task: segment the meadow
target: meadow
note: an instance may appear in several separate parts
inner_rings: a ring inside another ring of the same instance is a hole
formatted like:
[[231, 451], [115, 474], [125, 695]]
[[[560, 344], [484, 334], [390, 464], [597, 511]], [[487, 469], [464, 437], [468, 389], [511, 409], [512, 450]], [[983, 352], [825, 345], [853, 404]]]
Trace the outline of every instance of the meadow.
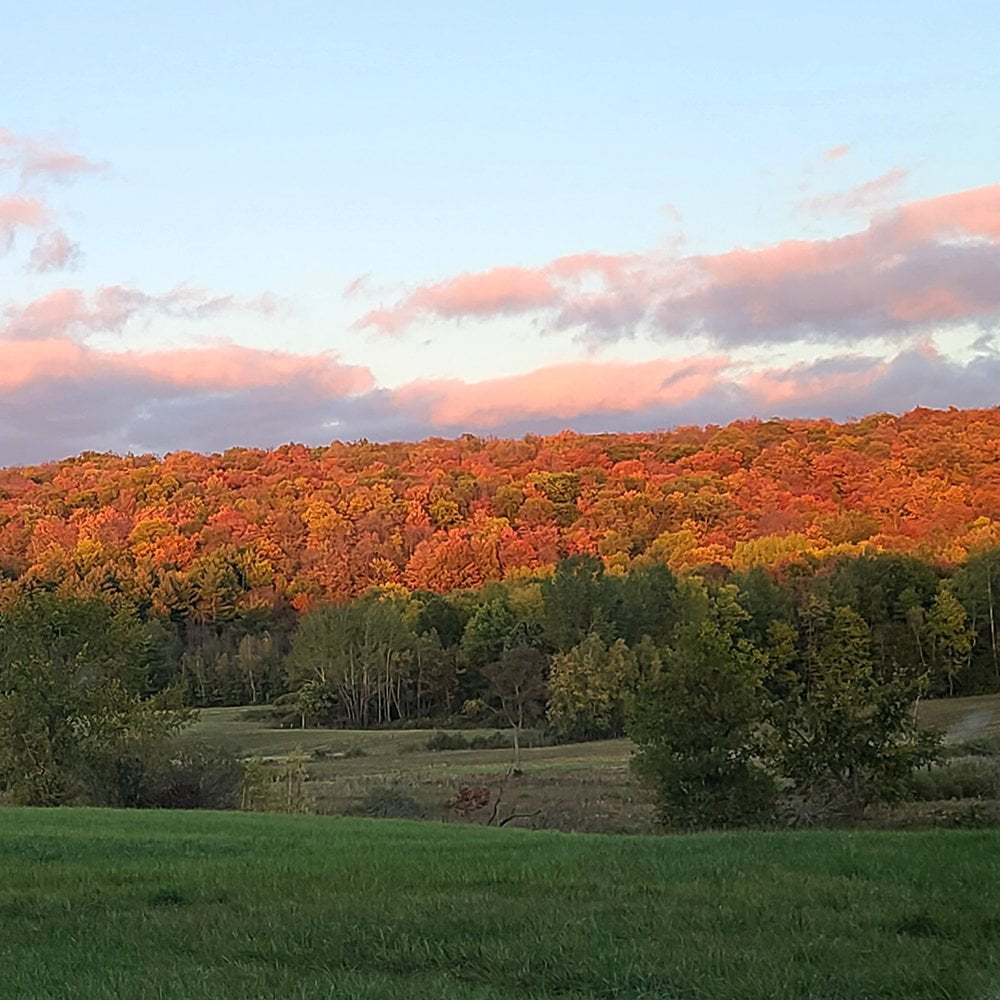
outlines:
[[[626, 739], [524, 747], [518, 775], [505, 780], [513, 757], [510, 749], [428, 750], [427, 745], [434, 731], [414, 730], [279, 729], [271, 726], [257, 709], [214, 708], [201, 710], [199, 720], [182, 738], [216, 745], [239, 755], [260, 760], [275, 774], [292, 755], [301, 754], [307, 774], [305, 802], [309, 811], [334, 815], [360, 810], [387, 791], [395, 794], [409, 800], [414, 813], [429, 819], [456, 820], [456, 814], [448, 805], [462, 785], [485, 787], [494, 795], [504, 785], [501, 819], [513, 811], [524, 817], [512, 820], [512, 825], [580, 832], [615, 833], [649, 833], [655, 828], [653, 811], [647, 796], [631, 774], [628, 764], [633, 745]], [[951, 745], [979, 741], [995, 745], [1000, 739], [1000, 695], [928, 700], [918, 706], [922, 723], [942, 730]], [[979, 800], [962, 804], [925, 802], [871, 816], [871, 822], [887, 825], [960, 825], [967, 821], [982, 822], [993, 807]], [[471, 818], [487, 822], [493, 808], [486, 807]], [[470, 740], [483, 730], [456, 731]]]
[[736, 1000], [987, 998], [1000, 997], [1000, 831], [749, 832], [638, 838], [487, 829], [472, 825], [236, 813], [131, 812], [88, 809], [34, 810], [0, 809], [0, 996], [28, 1000], [148, 998], [152, 1000], [252, 1000], [331, 998], [498, 1000], [502, 998]]

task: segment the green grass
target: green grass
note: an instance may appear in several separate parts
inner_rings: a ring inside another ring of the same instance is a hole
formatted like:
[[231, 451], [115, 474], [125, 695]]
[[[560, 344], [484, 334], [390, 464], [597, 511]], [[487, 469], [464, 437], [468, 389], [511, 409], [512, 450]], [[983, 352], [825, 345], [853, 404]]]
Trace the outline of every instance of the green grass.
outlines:
[[135, 813], [78, 809], [0, 811], [0, 997], [21, 1000], [357, 998], [495, 1000], [502, 998], [736, 1000], [1000, 998], [1000, 833], [993, 831], [746, 833], [650, 838], [629, 838], [485, 829], [472, 826], [245, 814]]

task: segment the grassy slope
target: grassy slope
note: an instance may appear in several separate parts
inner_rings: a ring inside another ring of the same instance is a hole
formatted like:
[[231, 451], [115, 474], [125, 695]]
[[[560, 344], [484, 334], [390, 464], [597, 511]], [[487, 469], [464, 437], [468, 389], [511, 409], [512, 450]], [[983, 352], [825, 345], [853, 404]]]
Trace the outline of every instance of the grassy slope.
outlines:
[[753, 833], [655, 838], [623, 838], [489, 830], [467, 826], [293, 816], [3, 809], [0, 820], [0, 996], [29, 1000], [148, 998], [215, 1000], [267, 998], [616, 998], [735, 1000], [1000, 997], [1000, 833], [994, 831]]

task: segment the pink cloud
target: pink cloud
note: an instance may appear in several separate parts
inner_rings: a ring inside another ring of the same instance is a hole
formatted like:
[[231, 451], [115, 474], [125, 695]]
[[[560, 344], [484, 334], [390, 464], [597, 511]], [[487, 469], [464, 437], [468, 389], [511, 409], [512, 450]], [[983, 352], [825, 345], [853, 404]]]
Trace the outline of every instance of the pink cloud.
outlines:
[[869, 214], [890, 204], [896, 200], [901, 186], [909, 175], [909, 171], [902, 167], [893, 167], [880, 176], [862, 183], [847, 191], [835, 194], [816, 196], [804, 202], [801, 207], [813, 214], [821, 214], [836, 212], [852, 215], [859, 214]]
[[518, 435], [526, 432], [644, 430], [694, 423], [719, 423], [751, 416], [857, 416], [872, 412], [901, 412], [914, 406], [993, 406], [1000, 377], [1000, 356], [987, 350], [965, 365], [947, 360], [927, 344], [888, 359], [845, 353], [785, 368], [749, 369], [721, 357], [636, 362], [589, 362], [549, 366], [519, 375], [470, 383], [454, 380], [418, 381], [396, 389], [379, 389], [367, 368], [343, 364], [336, 356], [253, 350], [228, 343], [158, 352], [108, 352], [62, 336], [0, 343], [0, 461], [36, 461], [84, 450], [218, 450], [235, 445], [268, 446], [292, 440], [322, 445], [332, 438], [389, 440], [465, 431]]
[[499, 267], [487, 272], [461, 275], [440, 283], [419, 288], [394, 308], [372, 310], [357, 323], [359, 327], [371, 326], [385, 333], [397, 332], [422, 315], [435, 315], [446, 318], [473, 317], [513, 314], [555, 305], [559, 294], [544, 273], [537, 270], [517, 267]]
[[331, 438], [338, 408], [349, 406], [354, 397], [372, 392], [372, 374], [363, 367], [343, 364], [335, 355], [301, 356], [278, 351], [258, 351], [230, 344], [161, 352], [108, 353], [68, 339], [0, 342], [0, 463], [40, 461], [88, 449], [163, 452], [180, 448], [208, 451], [239, 445], [271, 447], [292, 440]]
[[50, 137], [39, 139], [14, 135], [10, 130], [0, 128], [0, 168], [15, 169], [23, 181], [38, 178], [63, 181], [71, 179], [82, 174], [90, 174], [106, 171], [108, 165], [103, 162], [94, 161], [81, 154], [65, 148], [56, 140]]
[[279, 306], [278, 300], [269, 293], [249, 300], [230, 295], [217, 296], [195, 286], [180, 285], [165, 293], [153, 294], [125, 286], [116, 285], [101, 287], [89, 295], [78, 289], [61, 288], [24, 306], [9, 305], [4, 312], [4, 319], [0, 324], [0, 337], [8, 339], [45, 339], [53, 337], [82, 337], [94, 332], [119, 332], [133, 319], [158, 315], [192, 320], [208, 318], [228, 311], [248, 311], [271, 315]]
[[850, 152], [851, 148], [851, 144], [842, 144], [829, 148], [824, 154], [825, 159], [832, 161], [842, 158]]
[[572, 419], [583, 414], [634, 412], [658, 405], [679, 405], [709, 391], [729, 362], [724, 358], [698, 358], [677, 362], [664, 359], [648, 362], [583, 362], [552, 365], [528, 373], [472, 383], [455, 380], [417, 381], [392, 392], [394, 400], [405, 407], [418, 407], [435, 426], [492, 428], [517, 420], [540, 418]]
[[50, 232], [41, 234], [37, 239], [30, 256], [30, 269], [39, 273], [44, 273], [71, 268], [78, 263], [80, 256], [79, 245], [70, 241], [63, 229], [57, 229]]
[[166, 384], [206, 390], [243, 390], [251, 388], [298, 386], [337, 397], [370, 391], [374, 386], [373, 376], [366, 367], [342, 364], [335, 354], [301, 355], [249, 348], [229, 343], [209, 346], [156, 352], [130, 352], [101, 355], [101, 362], [124, 373], [139, 373]]
[[[1000, 317], [1000, 184], [911, 203], [875, 215], [864, 229], [833, 240], [788, 240], [761, 248], [737, 248], [721, 254], [681, 257], [661, 253], [607, 255], [591, 253], [563, 257], [537, 268], [507, 267], [463, 275], [417, 288], [395, 303], [365, 315], [357, 325], [395, 333], [419, 321], [536, 314], [552, 329], [577, 329], [593, 341], [614, 340], [644, 330], [666, 339], [702, 334], [722, 346], [802, 340], [852, 341], [874, 335], [908, 336], [940, 321], [988, 324]], [[850, 206], [872, 205], [902, 178], [902, 171], [891, 172], [841, 197]]]
[[44, 205], [37, 198], [18, 196], [0, 197], [0, 255], [11, 249], [18, 229], [39, 229], [46, 223], [48, 214]]

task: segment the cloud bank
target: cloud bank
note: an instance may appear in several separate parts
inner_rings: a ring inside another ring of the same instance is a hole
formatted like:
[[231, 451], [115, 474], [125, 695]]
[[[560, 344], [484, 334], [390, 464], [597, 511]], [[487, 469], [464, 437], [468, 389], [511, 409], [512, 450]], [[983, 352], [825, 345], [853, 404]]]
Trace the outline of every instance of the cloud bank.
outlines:
[[[791, 240], [761, 248], [737, 248], [722, 254], [679, 257], [658, 253], [618, 255], [584, 254], [560, 258], [538, 268], [499, 267], [483, 272], [464, 274], [416, 288], [395, 302], [366, 313], [357, 324], [384, 334], [397, 334], [414, 325], [446, 320], [478, 320], [504, 316], [537, 316], [545, 330], [575, 332], [589, 341], [606, 343], [643, 333], [667, 342], [697, 335], [724, 349], [801, 341], [853, 344], [873, 336], [913, 337], [932, 326], [959, 322], [989, 325], [1000, 317], [1000, 184], [910, 203], [874, 216], [863, 230], [829, 240]], [[893, 171], [836, 199], [841, 208], [862, 209], [880, 200], [903, 176]]]

